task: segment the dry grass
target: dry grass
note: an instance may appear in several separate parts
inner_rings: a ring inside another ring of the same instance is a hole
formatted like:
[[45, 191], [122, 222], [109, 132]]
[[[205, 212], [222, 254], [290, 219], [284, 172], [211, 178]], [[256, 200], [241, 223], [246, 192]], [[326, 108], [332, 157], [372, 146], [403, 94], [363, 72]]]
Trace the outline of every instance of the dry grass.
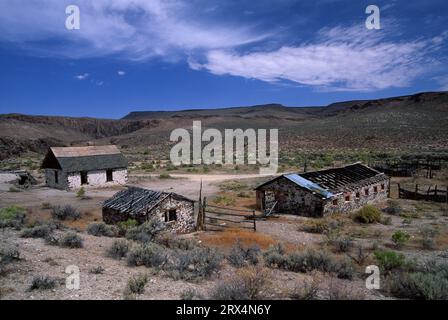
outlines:
[[258, 245], [260, 248], [264, 249], [277, 242], [276, 240], [269, 236], [261, 233], [247, 230], [239, 229], [230, 229], [219, 232], [209, 232], [201, 234], [199, 237], [201, 241], [208, 245], [225, 248], [229, 248], [233, 246], [238, 238], [242, 244], [246, 246], [254, 245]]

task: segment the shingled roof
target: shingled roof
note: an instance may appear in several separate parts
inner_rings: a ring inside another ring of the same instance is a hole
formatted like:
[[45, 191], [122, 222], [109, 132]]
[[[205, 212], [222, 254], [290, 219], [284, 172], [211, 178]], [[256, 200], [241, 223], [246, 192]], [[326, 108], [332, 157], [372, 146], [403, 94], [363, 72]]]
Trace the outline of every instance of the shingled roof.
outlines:
[[97, 170], [101, 170], [119, 168], [126, 168], [128, 164], [127, 160], [121, 153], [117, 147], [113, 145], [109, 145], [105, 146], [72, 147], [58, 147], [50, 148], [42, 164], [41, 168], [59, 169], [68, 172], [90, 171]]
[[103, 208], [108, 208], [116, 210], [120, 212], [127, 213], [131, 215], [135, 215], [143, 212], [148, 212], [148, 213], [162, 201], [168, 197], [171, 196], [177, 199], [193, 202], [194, 201], [175, 193], [171, 193], [156, 191], [135, 187], [130, 187], [117, 193], [111, 198], [107, 200], [103, 203]]
[[341, 192], [348, 191], [377, 182], [382, 181], [387, 178], [385, 174], [375, 170], [358, 162], [344, 167], [334, 168], [299, 174], [287, 174], [280, 176], [261, 185], [255, 189], [258, 189], [280, 178], [285, 178], [298, 185], [299, 186], [319, 195], [326, 199], [330, 198], [336, 194]]

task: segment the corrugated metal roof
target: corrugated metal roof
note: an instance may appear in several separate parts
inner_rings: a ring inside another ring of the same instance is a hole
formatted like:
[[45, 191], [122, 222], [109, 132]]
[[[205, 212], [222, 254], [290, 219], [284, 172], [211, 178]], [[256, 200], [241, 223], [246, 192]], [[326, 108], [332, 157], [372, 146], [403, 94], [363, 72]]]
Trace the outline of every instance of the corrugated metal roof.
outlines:
[[309, 190], [318, 194], [325, 198], [330, 198], [335, 195], [317, 184], [312, 182], [313, 181], [308, 180], [297, 174], [287, 174], [289, 175], [284, 175], [284, 177], [298, 185]]

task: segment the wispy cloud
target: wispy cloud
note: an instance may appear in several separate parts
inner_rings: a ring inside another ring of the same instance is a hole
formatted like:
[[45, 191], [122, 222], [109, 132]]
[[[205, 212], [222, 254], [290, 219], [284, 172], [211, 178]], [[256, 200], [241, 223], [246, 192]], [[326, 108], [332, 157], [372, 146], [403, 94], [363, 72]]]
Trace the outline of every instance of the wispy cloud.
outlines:
[[435, 66], [437, 62], [432, 58], [432, 53], [436, 52], [447, 38], [446, 34], [430, 39], [420, 39], [413, 41], [397, 41], [387, 40], [385, 32], [368, 30], [359, 25], [346, 28], [338, 27], [321, 29], [315, 41], [297, 46], [283, 46], [277, 50], [251, 52], [244, 54], [227, 50], [212, 50], [206, 54], [206, 63], [200, 64], [192, 60], [189, 65], [195, 69], [204, 69], [218, 75], [226, 74], [270, 82], [275, 82], [286, 80], [297, 84], [315, 87], [323, 90], [340, 91], [368, 91], [407, 86], [418, 76]]
[[88, 73], [84, 73], [84, 74], [77, 75], [74, 77], [78, 80], [82, 80], [80, 81], [85, 80], [89, 77], [89, 74]]
[[[198, 50], [205, 50], [229, 48], [254, 42], [267, 37], [263, 34], [256, 34], [247, 26], [231, 26], [222, 21], [206, 21], [194, 16], [195, 10], [190, 1], [184, 0], [80, 0], [76, 1], [81, 11], [81, 30], [66, 30], [64, 23], [66, 6], [73, 3], [65, 0], [1, 0], [0, 5], [0, 39], [18, 43], [30, 50], [36, 50], [43, 54], [56, 54], [73, 58], [93, 57], [117, 54], [131, 60], [144, 60], [159, 56], [170, 60], [177, 60], [179, 55]], [[64, 39], [64, 45], [60, 46], [58, 41], [54, 41], [54, 45], [45, 47], [36, 45], [39, 40]]]
[[[255, 23], [257, 7], [244, 8], [245, 17], [238, 22], [227, 19], [213, 19], [206, 15], [218, 14], [221, 5], [221, 1], [203, 0], [77, 0], [76, 4], [81, 8], [81, 30], [67, 30], [64, 23], [66, 6], [73, 3], [68, 0], [1, 0], [0, 5], [0, 42], [16, 45], [30, 53], [42, 55], [54, 55], [71, 58], [84, 58], [109, 56], [141, 62], [156, 58], [171, 62], [188, 61], [190, 68], [210, 72], [217, 75], [230, 75], [259, 80], [267, 82], [310, 86], [319, 90], [331, 90], [368, 91], [407, 86], [426, 72], [433, 70], [439, 61], [434, 56], [446, 42], [448, 35], [444, 33], [432, 38], [398, 39], [384, 30], [367, 30], [362, 21], [355, 26], [341, 25], [321, 30], [301, 43], [290, 39], [271, 28], [261, 28]], [[76, 76], [80, 81], [89, 77], [87, 73]], [[124, 77], [125, 71], [118, 70], [117, 74]], [[333, 3], [333, 0], [323, 0], [319, 3]]]

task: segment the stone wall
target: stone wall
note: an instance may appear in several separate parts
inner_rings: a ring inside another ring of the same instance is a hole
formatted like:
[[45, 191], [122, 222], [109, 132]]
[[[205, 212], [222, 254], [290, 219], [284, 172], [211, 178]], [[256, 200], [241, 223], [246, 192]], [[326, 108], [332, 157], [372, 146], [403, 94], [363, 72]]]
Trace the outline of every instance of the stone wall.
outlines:
[[[269, 210], [277, 200], [278, 202], [275, 208], [274, 212], [281, 213], [294, 214], [304, 216], [322, 216], [327, 214], [351, 212], [362, 207], [367, 204], [370, 204], [385, 200], [388, 196], [389, 180], [386, 175], [383, 179], [372, 183], [349, 192], [343, 192], [330, 199], [322, 199], [322, 197], [302, 188], [285, 178], [280, 178], [262, 187], [257, 190], [257, 208], [265, 210]], [[349, 201], [345, 201], [348, 196]], [[375, 193], [375, 186], [377, 191]]]
[[195, 231], [194, 208], [194, 202], [183, 200], [179, 200], [170, 196], [162, 201], [156, 208], [151, 211], [151, 215], [154, 215], [164, 222], [165, 220], [165, 213], [171, 209], [176, 209], [177, 221], [172, 221], [167, 223], [169, 229], [176, 233], [187, 233]]
[[275, 208], [274, 212], [293, 214], [304, 216], [321, 216], [323, 213], [323, 201], [319, 196], [315, 195], [307, 190], [305, 190], [284, 177], [282, 177], [260, 188], [257, 192], [257, 202], [260, 209], [260, 205], [264, 204], [264, 209], [269, 210], [277, 200], [278, 202]]
[[[107, 182], [106, 170], [89, 171], [87, 175], [88, 182], [88, 186], [103, 186], [122, 185], [126, 185], [128, 180], [128, 176], [127, 169], [118, 168], [120, 169], [113, 169], [113, 181]], [[45, 172], [46, 176], [47, 186], [62, 189], [79, 189], [81, 186], [81, 176], [80, 172], [67, 173], [67, 174], [59, 170], [59, 183], [57, 186], [54, 182], [54, 174], [53, 169], [46, 169]]]
[[194, 202], [183, 200], [179, 200], [169, 196], [157, 205], [149, 214], [144, 211], [137, 215], [130, 216], [129, 214], [106, 208], [102, 210], [104, 223], [112, 224], [116, 224], [122, 221], [125, 221], [129, 219], [133, 219], [137, 221], [141, 224], [148, 220], [151, 217], [155, 216], [161, 221], [165, 223], [165, 212], [167, 212], [171, 209], [176, 209], [177, 220], [175, 221], [167, 222], [167, 229], [175, 233], [187, 233], [195, 231], [194, 206]]
[[[66, 189], [68, 185], [68, 178], [66, 174], [63, 171], [55, 169], [45, 169], [45, 172], [44, 170], [46, 185], [49, 187], [59, 189]], [[57, 172], [58, 178], [58, 183], [55, 182], [55, 172]]]
[[[389, 179], [385, 176], [384, 180], [377, 182], [371, 184], [364, 187], [361, 187], [352, 191], [338, 194], [334, 198], [327, 200], [324, 206], [324, 214], [343, 213], [351, 212], [360, 208], [368, 204], [372, 204], [378, 202], [386, 200], [388, 197]], [[332, 203], [336, 198], [337, 204]], [[345, 201], [347, 196], [351, 200]], [[375, 186], [378, 189], [375, 193]], [[365, 193], [367, 189], [368, 194]]]

